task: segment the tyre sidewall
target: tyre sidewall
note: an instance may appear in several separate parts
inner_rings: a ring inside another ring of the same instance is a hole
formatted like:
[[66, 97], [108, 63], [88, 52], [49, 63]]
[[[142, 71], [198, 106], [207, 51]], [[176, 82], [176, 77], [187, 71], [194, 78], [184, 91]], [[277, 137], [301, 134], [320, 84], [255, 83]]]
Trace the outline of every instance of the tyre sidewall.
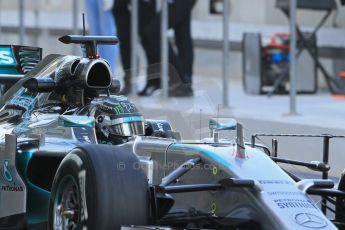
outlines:
[[70, 175], [77, 181], [78, 185], [81, 208], [79, 219], [81, 223], [78, 229], [110, 229], [120, 229], [122, 225], [143, 225], [147, 224], [149, 216], [149, 191], [146, 177], [142, 171], [135, 167], [139, 165], [139, 161], [134, 154], [122, 148], [116, 146], [102, 145], [85, 145], [74, 149], [63, 159], [57, 172], [54, 179], [50, 201], [49, 210], [49, 226], [52, 230], [52, 219], [54, 197], [56, 196], [56, 190], [64, 175]]
[[[84, 229], [88, 226], [92, 226], [92, 222], [91, 224], [88, 219], [89, 213], [87, 212], [92, 210], [93, 203], [92, 205], [92, 199], [87, 199], [86, 190], [86, 184], [85, 175], [86, 173], [85, 164], [79, 156], [75, 154], [71, 153], [66, 156], [62, 162], [55, 176], [52, 187], [53, 188], [51, 194], [49, 204], [49, 210], [48, 229], [54, 229], [54, 217], [53, 215], [55, 211], [54, 208], [54, 200], [57, 194], [57, 189], [66, 176], [70, 176], [74, 179], [77, 184], [79, 195], [78, 193], [79, 200], [78, 200], [80, 207], [80, 212], [78, 215], [78, 219], [80, 220], [79, 224], [78, 229]], [[91, 207], [85, 207], [87, 203]]]

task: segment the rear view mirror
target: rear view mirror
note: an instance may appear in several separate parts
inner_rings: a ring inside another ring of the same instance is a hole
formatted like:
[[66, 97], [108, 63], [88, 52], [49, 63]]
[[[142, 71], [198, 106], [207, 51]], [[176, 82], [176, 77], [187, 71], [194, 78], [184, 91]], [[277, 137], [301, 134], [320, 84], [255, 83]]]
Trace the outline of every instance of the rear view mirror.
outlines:
[[211, 131], [232, 130], [236, 130], [237, 125], [237, 121], [235, 119], [229, 118], [213, 118], [209, 120], [209, 127]]

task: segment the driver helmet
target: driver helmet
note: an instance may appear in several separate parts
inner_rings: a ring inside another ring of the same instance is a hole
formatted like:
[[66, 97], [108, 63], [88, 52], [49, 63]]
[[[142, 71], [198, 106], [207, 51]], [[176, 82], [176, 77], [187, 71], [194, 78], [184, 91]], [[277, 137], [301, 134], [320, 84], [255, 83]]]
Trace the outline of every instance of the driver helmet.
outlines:
[[95, 118], [97, 131], [101, 133], [105, 138], [112, 142], [116, 142], [120, 139], [124, 140], [130, 137], [138, 135], [145, 135], [144, 122], [143, 117], [134, 104], [129, 101], [126, 97], [122, 96], [117, 96], [113, 95], [97, 100], [99, 101], [94, 101], [96, 110], [95, 108], [94, 116]]

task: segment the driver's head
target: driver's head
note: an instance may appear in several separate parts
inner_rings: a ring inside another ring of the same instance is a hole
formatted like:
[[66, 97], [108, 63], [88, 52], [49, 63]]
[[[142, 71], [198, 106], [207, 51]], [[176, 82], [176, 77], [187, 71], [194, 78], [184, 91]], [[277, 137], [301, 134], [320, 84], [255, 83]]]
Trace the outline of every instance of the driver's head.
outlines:
[[127, 98], [123, 96], [110, 96], [94, 101], [96, 109], [94, 113], [96, 124], [97, 131], [100, 135], [101, 141], [108, 141], [117, 144], [125, 141], [130, 137], [138, 135], [144, 135], [145, 131], [143, 118], [141, 114], [137, 109], [133, 103], [129, 102]]

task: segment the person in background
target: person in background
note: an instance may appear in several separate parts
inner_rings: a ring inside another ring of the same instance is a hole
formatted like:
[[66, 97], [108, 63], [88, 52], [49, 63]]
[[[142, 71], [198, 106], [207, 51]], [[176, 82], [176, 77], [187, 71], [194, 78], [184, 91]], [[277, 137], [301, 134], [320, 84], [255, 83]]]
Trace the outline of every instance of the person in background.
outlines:
[[[131, 56], [130, 58], [131, 50], [131, 4], [131, 0], [116, 0], [113, 9], [113, 16], [114, 14], [117, 30], [117, 34], [120, 41], [120, 53], [122, 65], [125, 72], [124, 79], [124, 85], [120, 93], [121, 94], [125, 95], [130, 94], [132, 89], [131, 84], [132, 78], [130, 68], [131, 70]], [[155, 0], [139, 0], [138, 9], [138, 22], [139, 34], [140, 42], [145, 52], [146, 57], [149, 63], [160, 61], [155, 59], [155, 58], [149, 51], [152, 47], [152, 43], [146, 39], [149, 38], [144, 35], [147, 27], [150, 24], [156, 13], [156, 4]], [[152, 68], [148, 68], [148, 72], [150, 72]]]
[[[114, 18], [111, 10], [114, 4], [114, 0], [85, 0], [86, 15], [89, 26], [90, 35], [109, 36], [113, 36], [116, 34], [116, 30]], [[113, 76], [115, 75], [117, 58], [118, 54], [118, 46], [103, 45], [99, 45], [98, 49], [100, 56], [108, 61], [110, 65], [112, 70]]]
[[[169, 96], [174, 97], [186, 97], [193, 96], [192, 84], [193, 62], [194, 58], [193, 45], [191, 34], [191, 12], [197, 0], [171, 0], [168, 7], [169, 11], [169, 28], [174, 30], [176, 50], [173, 47], [170, 41], [169, 44], [169, 75], [170, 79], [169, 84]], [[151, 54], [153, 62], [149, 63], [151, 67], [155, 63], [160, 63], [160, 43], [161, 45], [160, 29], [161, 15], [156, 13], [157, 20], [152, 20], [146, 31], [147, 41], [151, 43], [150, 47], [152, 47], [147, 51]], [[150, 96], [155, 90], [160, 88], [161, 82], [160, 78], [156, 76], [147, 79], [147, 83], [143, 91], [139, 93], [139, 96]]]
[[169, 6], [169, 26], [174, 29], [175, 39], [175, 44], [176, 44], [178, 60], [180, 61], [183, 74], [185, 75], [181, 76], [182, 84], [174, 89], [173, 87], [170, 89], [169, 96], [193, 96], [192, 84], [193, 64], [194, 58], [194, 54], [193, 43], [191, 35], [191, 12], [197, 0], [176, 0]]

